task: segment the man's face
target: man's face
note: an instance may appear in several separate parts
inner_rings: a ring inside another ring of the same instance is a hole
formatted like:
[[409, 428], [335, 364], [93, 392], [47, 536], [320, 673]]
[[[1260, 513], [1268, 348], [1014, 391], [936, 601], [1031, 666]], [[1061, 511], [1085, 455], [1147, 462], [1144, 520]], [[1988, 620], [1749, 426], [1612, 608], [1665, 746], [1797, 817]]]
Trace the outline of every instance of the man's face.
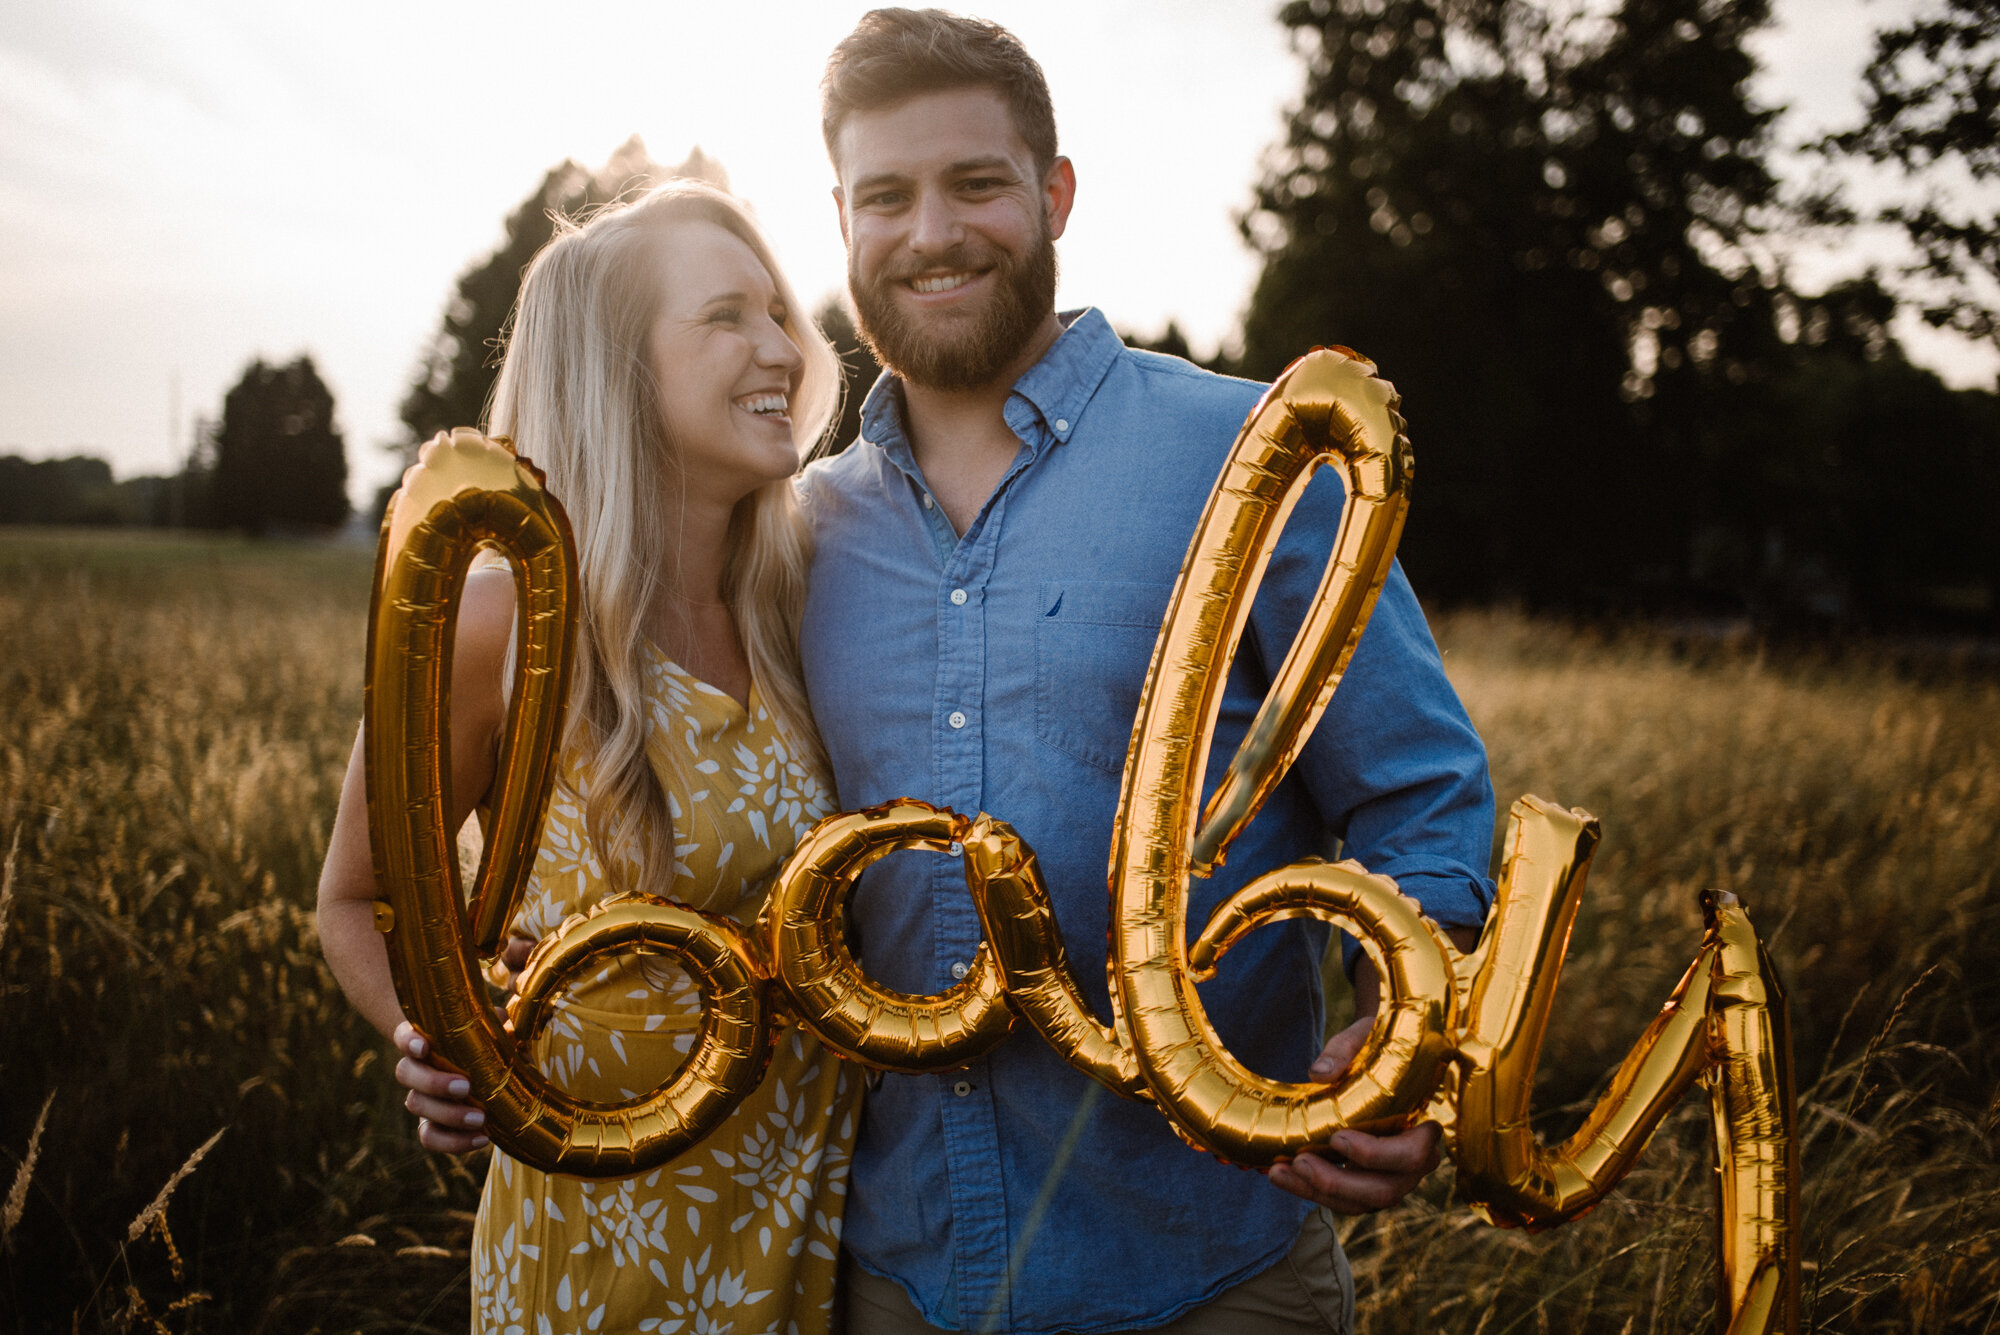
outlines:
[[1014, 369], [1052, 314], [1057, 274], [1053, 243], [1065, 225], [1074, 187], [1070, 165], [1061, 158], [1043, 180], [1001, 94], [985, 87], [922, 94], [890, 108], [851, 114], [836, 137], [837, 199], [848, 250], [850, 287], [863, 333], [884, 365], [914, 385], [946, 390], [972, 389]]

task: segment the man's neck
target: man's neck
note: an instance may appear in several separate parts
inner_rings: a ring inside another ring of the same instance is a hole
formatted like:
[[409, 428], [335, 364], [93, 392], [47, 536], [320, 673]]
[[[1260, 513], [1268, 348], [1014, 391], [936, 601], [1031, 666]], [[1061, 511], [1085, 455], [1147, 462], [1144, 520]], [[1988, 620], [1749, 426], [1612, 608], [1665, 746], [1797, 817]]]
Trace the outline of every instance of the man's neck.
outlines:
[[915, 461], [931, 491], [941, 503], [956, 532], [963, 534], [1010, 466], [1021, 444], [1004, 419], [1004, 409], [1015, 383], [1042, 358], [1063, 330], [1053, 311], [1006, 367], [984, 384], [960, 390], [946, 390], [904, 382], [905, 424]]

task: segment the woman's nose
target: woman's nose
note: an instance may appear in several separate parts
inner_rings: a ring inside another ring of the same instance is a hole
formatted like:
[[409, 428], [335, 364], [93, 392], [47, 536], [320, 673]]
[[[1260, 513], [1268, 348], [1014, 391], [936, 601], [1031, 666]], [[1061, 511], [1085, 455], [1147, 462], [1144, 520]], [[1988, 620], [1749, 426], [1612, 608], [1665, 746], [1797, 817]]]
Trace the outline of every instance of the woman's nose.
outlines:
[[775, 322], [769, 322], [763, 337], [759, 340], [758, 357], [760, 365], [782, 369], [789, 373], [798, 371], [803, 365], [803, 355], [796, 343], [783, 327]]

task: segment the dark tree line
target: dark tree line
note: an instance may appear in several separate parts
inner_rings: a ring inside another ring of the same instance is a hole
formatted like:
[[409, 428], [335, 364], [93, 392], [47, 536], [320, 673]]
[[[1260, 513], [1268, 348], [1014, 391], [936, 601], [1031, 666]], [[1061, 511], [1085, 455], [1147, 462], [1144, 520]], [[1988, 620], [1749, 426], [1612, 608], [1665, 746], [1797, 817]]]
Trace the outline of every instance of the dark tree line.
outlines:
[[1419, 460], [1414, 509], [1402, 551], [1418, 585], [1439, 598], [1595, 609], [1746, 608], [1773, 616], [1882, 621], [1971, 613], [1991, 619], [2000, 573], [1991, 517], [2000, 498], [2000, 419], [1991, 394], [1954, 392], [1907, 360], [1889, 329], [1898, 299], [1873, 276], [1812, 297], [1793, 291], [1772, 255], [1775, 234], [1801, 224], [1803, 204], [1784, 197], [1768, 166], [1773, 112], [1751, 102], [1746, 39], [1769, 20], [1765, 0], [1623, 0], [1613, 9], [1561, 18], [1522, 0], [1294, 0], [1280, 12], [1306, 64], [1305, 87], [1243, 225], [1265, 261], [1244, 325], [1241, 371], [1263, 379], [1313, 344], [1344, 343], [1374, 358], [1402, 392]]
[[[1293, 0], [1279, 12], [1304, 62], [1304, 87], [1242, 222], [1264, 265], [1242, 327], [1242, 356], [1209, 364], [1262, 379], [1314, 344], [1344, 343], [1373, 357], [1402, 392], [1419, 458], [1416, 504], [1402, 552], [1421, 588], [1435, 598], [1602, 611], [1715, 610], [1806, 624], [1996, 623], [2000, 586], [2000, 410], [1992, 393], [1953, 390], [1908, 360], [1891, 327], [1902, 302], [1964, 332], [1993, 334], [2000, 225], [1923, 193], [1882, 216], [1907, 228], [1921, 255], [1918, 274], [1866, 275], [1819, 294], [1796, 290], [1778, 258], [1788, 233], [1862, 221], [1835, 196], [1789, 197], [1769, 168], [1775, 110], [1754, 104], [1747, 40], [1770, 21], [1769, 0], [1628, 0], [1586, 10], [1520, 0]], [[1980, 179], [2000, 170], [1993, 53], [2000, 41], [2000, 0], [1933, 0], [1935, 13], [1879, 35], [1865, 125], [1820, 147], [1923, 169], [1952, 160]], [[599, 172], [563, 162], [509, 216], [502, 246], [464, 272], [402, 409], [411, 445], [446, 427], [482, 421], [521, 273], [555, 223], [672, 174], [722, 175], [699, 151], [673, 170], [657, 166], [635, 137]], [[850, 369], [839, 445], [853, 439], [875, 366], [837, 300], [817, 313]], [[1187, 356], [1186, 339], [1172, 327], [1152, 347]]]
[[89, 455], [43, 461], [0, 456], [0, 524], [126, 525], [231, 529], [251, 534], [321, 532], [340, 526], [348, 516], [344, 441], [334, 422], [334, 399], [308, 355], [279, 366], [256, 357], [226, 396], [221, 419], [200, 425], [196, 449], [180, 473], [114, 481], [109, 463]]

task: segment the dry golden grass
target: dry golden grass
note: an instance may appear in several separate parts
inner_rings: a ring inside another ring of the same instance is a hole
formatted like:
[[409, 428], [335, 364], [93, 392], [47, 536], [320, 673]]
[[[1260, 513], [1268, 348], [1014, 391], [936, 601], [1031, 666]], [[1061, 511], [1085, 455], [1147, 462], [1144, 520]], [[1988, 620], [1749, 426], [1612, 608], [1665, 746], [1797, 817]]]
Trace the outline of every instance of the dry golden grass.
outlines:
[[[1787, 981], [1793, 1017], [1804, 1172], [1804, 1288], [1809, 1331], [1943, 1331], [2000, 1329], [2000, 1170], [1995, 1170], [1996, 1070], [1985, 1040], [2000, 1032], [2000, 990], [1976, 953], [2000, 925], [2000, 684], [1943, 673], [1921, 685], [1874, 658], [1765, 660], [1753, 648], [1643, 634], [1588, 635], [1509, 615], [1457, 614], [1436, 627], [1452, 676], [1488, 743], [1501, 806], [1527, 791], [1595, 812], [1605, 828], [1569, 957], [1538, 1096], [1544, 1133], [1565, 1135], [1694, 955], [1701, 934], [1697, 892], [1711, 886], [1743, 894]], [[1451, 1205], [1449, 1168], [1405, 1208], [1354, 1225], [1349, 1240], [1361, 1284], [1363, 1327], [1373, 1335], [1434, 1330], [1655, 1332], [1711, 1329], [1715, 1213], [1705, 1100], [1692, 1096], [1672, 1117], [1620, 1191], [1589, 1218], [1536, 1238], [1489, 1229]]]
[[[0, 1330], [343, 1331], [463, 1330], [467, 1233], [478, 1171], [419, 1151], [372, 1032], [345, 1005], [319, 957], [309, 904], [358, 705], [368, 552], [179, 539], [0, 533], [0, 850], [20, 839], [0, 901], [0, 1183], [10, 1186], [0, 1267]], [[1595, 811], [1606, 831], [1572, 950], [1541, 1086], [1548, 1131], [1564, 1133], [1695, 953], [1700, 888], [1738, 890], [1788, 976], [1798, 1042], [1810, 1330], [2000, 1331], [2000, 1174], [1994, 1167], [2000, 985], [1976, 953], [2000, 925], [2000, 689], [1988, 678], [1898, 674], [1879, 657], [1773, 663], [1746, 648], [1580, 633], [1509, 615], [1459, 616], [1439, 625], [1450, 668], [1490, 745], [1502, 804], [1527, 791]], [[1539, 1238], [1491, 1230], [1452, 1204], [1448, 1169], [1403, 1207], [1350, 1228], [1367, 1332], [1698, 1331], [1712, 1322], [1712, 1172], [1705, 1110], [1697, 1098], [1677, 1112], [1621, 1190], [1590, 1218]]]

